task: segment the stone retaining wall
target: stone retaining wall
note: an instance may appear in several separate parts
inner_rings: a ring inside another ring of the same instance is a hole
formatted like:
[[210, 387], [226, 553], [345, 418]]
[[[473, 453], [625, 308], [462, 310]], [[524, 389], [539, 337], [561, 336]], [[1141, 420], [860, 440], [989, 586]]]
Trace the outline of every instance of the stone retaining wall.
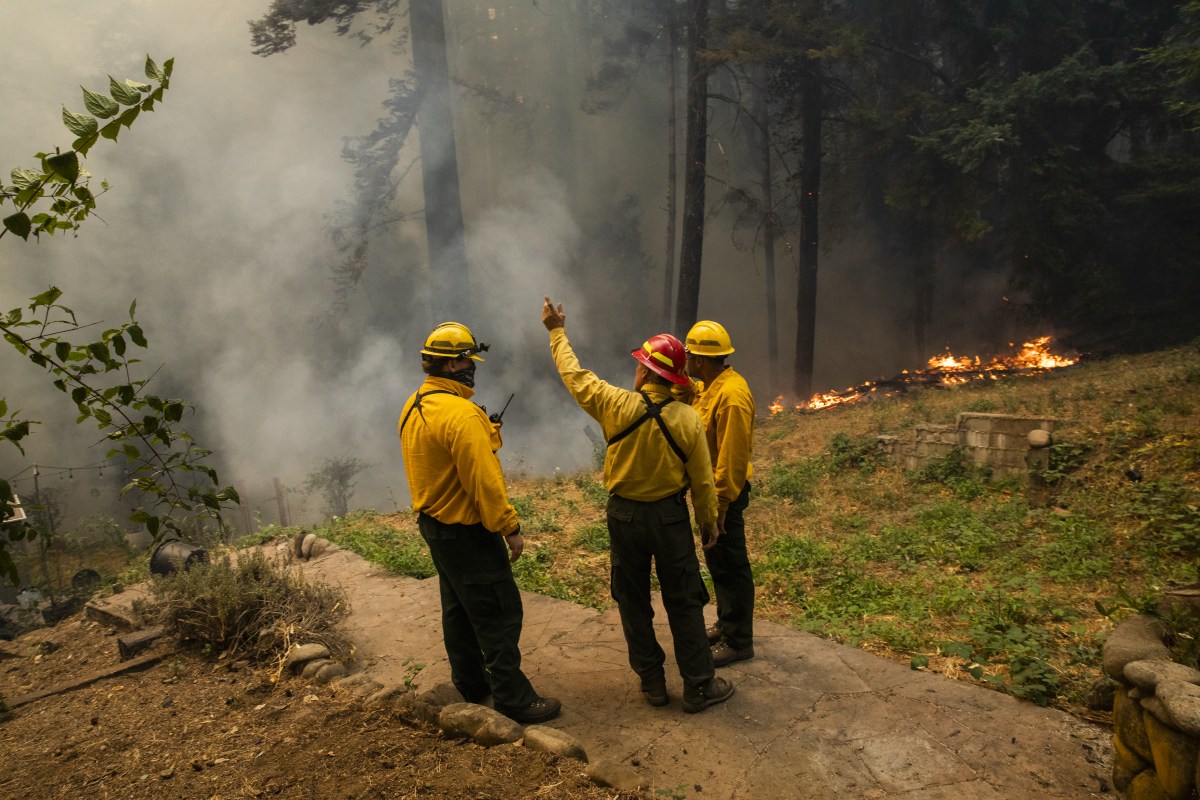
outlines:
[[1113, 705], [1114, 786], [1128, 800], [1191, 800], [1197, 797], [1200, 772], [1200, 670], [1170, 661], [1170, 652], [1165, 643], [1166, 629], [1157, 617], [1141, 615], [1129, 618], [1117, 626], [1104, 645], [1103, 664], [1105, 673], [1118, 683]]
[[1048, 465], [1048, 449], [1057, 421], [1053, 419], [970, 412], [958, 413], [956, 425], [920, 424], [914, 427], [912, 442], [903, 442], [894, 437], [880, 437], [881, 448], [906, 469], [914, 472], [947, 455], [956, 448], [963, 448], [976, 466], [990, 470], [994, 476], [1026, 476], [1032, 471], [1045, 469]]

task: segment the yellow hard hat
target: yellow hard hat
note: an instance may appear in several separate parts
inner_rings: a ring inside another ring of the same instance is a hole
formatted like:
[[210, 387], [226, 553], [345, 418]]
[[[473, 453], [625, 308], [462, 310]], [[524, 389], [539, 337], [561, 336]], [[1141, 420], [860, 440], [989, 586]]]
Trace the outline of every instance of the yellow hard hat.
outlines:
[[686, 349], [689, 354], [704, 356], [722, 356], [731, 354], [735, 352], [729, 335], [722, 325], [714, 321], [702, 320], [693, 325], [686, 337]]
[[484, 361], [478, 353], [491, 349], [487, 343], [478, 343], [469, 329], [463, 324], [451, 321], [442, 323], [435, 327], [426, 339], [424, 347], [420, 352], [426, 355], [450, 358], [468, 357], [476, 361]]

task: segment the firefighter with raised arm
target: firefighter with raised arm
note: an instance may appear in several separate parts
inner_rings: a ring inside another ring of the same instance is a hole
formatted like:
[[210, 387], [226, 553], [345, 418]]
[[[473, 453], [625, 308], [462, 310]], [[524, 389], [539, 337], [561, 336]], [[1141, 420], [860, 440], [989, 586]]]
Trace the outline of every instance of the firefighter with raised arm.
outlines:
[[683, 684], [682, 708], [691, 714], [729, 699], [735, 686], [715, 674], [702, 611], [709, 598], [700, 573], [686, 497], [690, 488], [704, 548], [710, 548], [717, 539], [717, 506], [711, 465], [700, 416], [687, 404], [673, 401], [670, 386], [686, 383], [683, 344], [668, 334], [655, 335], [631, 353], [637, 363], [633, 392], [610, 384], [580, 366], [565, 333], [565, 310], [545, 297], [541, 317], [550, 334], [551, 354], [564, 385], [581, 408], [599, 423], [608, 444], [604, 464], [604, 483], [609, 493], [606, 514], [611, 546], [611, 593], [618, 606], [631, 667], [640, 679], [641, 690], [649, 704], [661, 707], [669, 702], [664, 668], [665, 654], [654, 634], [650, 574], [654, 565], [671, 630], [676, 660]]
[[430, 333], [421, 352], [425, 382], [405, 403], [398, 426], [407, 478], [420, 529], [439, 576], [443, 634], [453, 684], [468, 702], [481, 703], [490, 695], [496, 710], [523, 724], [542, 722], [557, 716], [562, 704], [555, 698], [538, 696], [522, 670], [519, 646], [524, 607], [510, 567], [521, 555], [524, 543], [516, 511], [508, 501], [504, 478], [496, 452], [502, 444], [497, 425], [472, 400], [476, 366], [489, 346], [478, 342], [468, 328], [458, 322], [445, 322]]
[[729, 333], [720, 323], [703, 319], [694, 325], [686, 335], [687, 373], [694, 379], [690, 385], [675, 392], [676, 399], [684, 399], [698, 411], [704, 424], [709, 453], [714, 467], [714, 478], [718, 501], [718, 526], [721, 534], [715, 546], [704, 552], [716, 595], [717, 622], [707, 630], [715, 666], [721, 667], [734, 662], [753, 658], [753, 616], [755, 588], [746, 545], [744, 513], [750, 499], [751, 456], [755, 409], [754, 400], [746, 380], [724, 361], [734, 352]]

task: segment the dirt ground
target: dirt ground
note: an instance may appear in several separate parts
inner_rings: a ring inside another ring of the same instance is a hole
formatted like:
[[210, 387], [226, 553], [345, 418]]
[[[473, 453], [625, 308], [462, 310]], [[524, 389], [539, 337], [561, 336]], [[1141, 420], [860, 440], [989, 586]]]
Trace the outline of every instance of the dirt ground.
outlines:
[[[173, 641], [158, 640], [162, 659], [140, 671], [124, 673], [21, 705], [0, 726], [0, 798], [305, 798], [437, 798], [441, 800], [499, 800], [503, 798], [626, 800], [640, 796], [597, 787], [585, 777], [582, 763], [512, 745], [489, 748], [441, 737], [440, 732], [407, 718], [394, 706], [368, 706], [359, 698], [292, 677], [273, 684], [271, 670], [243, 664], [215, 663], [195, 653], [174, 650]], [[63, 684], [119, 663], [116, 633], [78, 614], [54, 627], [32, 631], [15, 640], [0, 643], [0, 697], [10, 700]]]

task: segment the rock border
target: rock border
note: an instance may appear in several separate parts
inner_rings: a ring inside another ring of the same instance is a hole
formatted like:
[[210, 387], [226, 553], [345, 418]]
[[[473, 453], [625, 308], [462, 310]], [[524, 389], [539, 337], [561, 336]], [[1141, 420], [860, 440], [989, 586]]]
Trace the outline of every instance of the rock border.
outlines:
[[1166, 642], [1167, 631], [1161, 620], [1149, 615], [1136, 615], [1121, 622], [1108, 637], [1103, 648], [1104, 672], [1118, 684], [1113, 701], [1114, 785], [1124, 798], [1166, 798], [1170, 800], [1191, 800], [1200, 784], [1200, 670], [1172, 662]]
[[466, 702], [451, 683], [442, 683], [423, 691], [409, 685], [386, 686], [372, 678], [368, 672], [350, 673], [345, 665], [331, 657], [328, 648], [318, 643], [296, 644], [289, 650], [281, 666], [280, 677], [291, 675], [329, 686], [336, 692], [348, 692], [368, 705], [392, 705], [406, 717], [437, 728], [448, 738], [468, 739], [484, 747], [512, 744], [564, 758], [575, 759], [586, 765], [585, 776], [597, 786], [628, 792], [647, 792], [652, 787], [633, 767], [608, 760], [590, 761], [583, 743], [569, 734], [547, 725], [523, 726], [486, 705]]

